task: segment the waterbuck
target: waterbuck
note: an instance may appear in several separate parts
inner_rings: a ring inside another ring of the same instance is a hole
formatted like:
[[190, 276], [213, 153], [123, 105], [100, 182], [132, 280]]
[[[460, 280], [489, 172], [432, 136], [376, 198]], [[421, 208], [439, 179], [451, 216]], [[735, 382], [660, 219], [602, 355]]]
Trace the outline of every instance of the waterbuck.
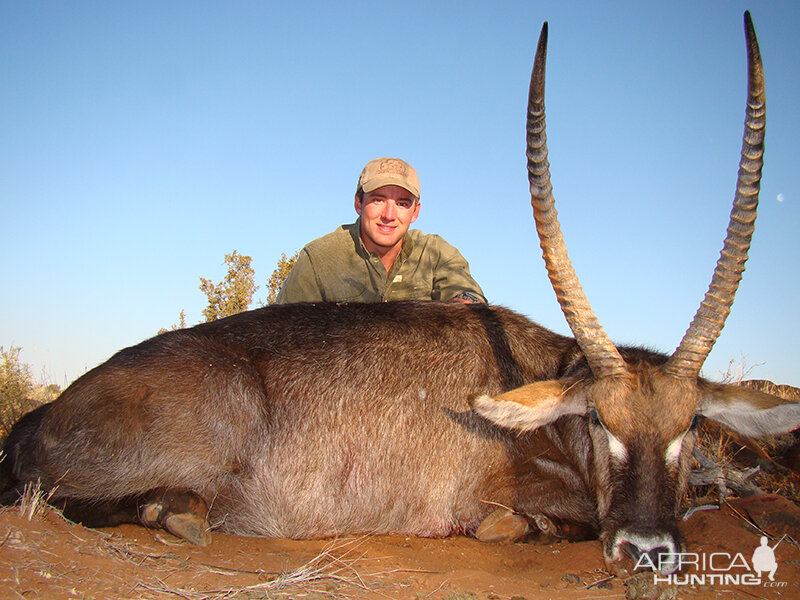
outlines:
[[528, 111], [528, 166], [534, 215], [551, 281], [575, 338], [558, 335], [505, 308], [451, 303], [305, 304], [268, 307], [158, 336], [123, 350], [75, 381], [57, 400], [23, 417], [6, 439], [0, 501], [14, 502], [26, 484], [37, 481], [68, 514], [92, 526], [129, 520], [163, 527], [195, 543], [207, 543], [209, 526], [233, 533], [300, 538], [369, 532], [437, 536], [472, 534], [499, 504], [527, 518], [571, 531], [587, 530], [600, 537], [608, 564], [647, 553], [665, 574], [673, 571], [683, 543], [675, 518], [686, 480], [698, 416], [714, 419], [749, 436], [783, 432], [800, 425], [800, 406], [754, 390], [709, 382], [699, 377], [701, 366], [724, 325], [747, 257], [758, 195], [765, 119], [763, 74], [754, 30], [748, 13], [744, 16], [749, 64], [749, 97], [740, 171], [728, 235], [706, 298], [677, 350], [670, 356], [636, 348], [615, 347], [595, 319], [569, 262], [554, 209], [545, 141], [544, 87], [547, 23], [542, 29], [532, 74]]

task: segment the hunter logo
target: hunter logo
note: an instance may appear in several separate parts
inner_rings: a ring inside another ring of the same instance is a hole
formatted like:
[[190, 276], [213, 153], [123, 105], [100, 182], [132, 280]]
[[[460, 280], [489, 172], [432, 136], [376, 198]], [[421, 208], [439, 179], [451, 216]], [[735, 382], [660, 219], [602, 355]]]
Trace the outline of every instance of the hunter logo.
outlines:
[[[650, 569], [654, 572], [654, 584], [662, 583], [670, 585], [755, 586], [782, 588], [787, 586], [787, 582], [775, 580], [775, 574], [778, 568], [775, 552], [783, 538], [773, 546], [769, 546], [767, 537], [762, 535], [759, 546], [753, 552], [750, 564], [741, 552], [733, 554], [728, 552], [696, 553], [690, 552], [675, 554], [659, 554], [658, 565], [654, 563], [653, 558], [646, 554], [641, 554], [633, 570]], [[660, 575], [661, 566], [676, 565], [675, 572], [667, 575]], [[766, 573], [767, 577], [761, 577]]]
[[768, 546], [768, 538], [762, 535], [760, 546], [754, 552], [752, 558], [753, 569], [760, 574], [767, 571], [770, 582], [774, 580], [774, 576], [777, 569], [777, 564], [774, 552], [780, 542], [773, 547]]

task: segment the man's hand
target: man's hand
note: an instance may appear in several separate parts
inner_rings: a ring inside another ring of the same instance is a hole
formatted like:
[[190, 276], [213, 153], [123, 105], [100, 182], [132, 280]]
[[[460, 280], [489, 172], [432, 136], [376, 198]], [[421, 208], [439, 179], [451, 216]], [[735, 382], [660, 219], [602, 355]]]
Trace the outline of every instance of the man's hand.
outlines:
[[462, 291], [451, 299], [451, 301], [458, 302], [464, 304], [480, 304], [484, 302], [481, 299], [470, 293], [465, 291]]

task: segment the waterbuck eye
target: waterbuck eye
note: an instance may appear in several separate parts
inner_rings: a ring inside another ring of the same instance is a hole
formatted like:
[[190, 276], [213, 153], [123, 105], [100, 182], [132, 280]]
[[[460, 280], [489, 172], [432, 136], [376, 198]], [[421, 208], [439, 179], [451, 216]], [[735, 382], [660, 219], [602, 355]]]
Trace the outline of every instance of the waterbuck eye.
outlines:
[[625, 461], [627, 458], [627, 450], [624, 444], [615, 436], [610, 432], [602, 422], [596, 409], [590, 407], [588, 415], [592, 423], [600, 425], [603, 429], [607, 437], [609, 450], [612, 456], [621, 461]]
[[692, 430], [696, 429], [699, 423], [700, 417], [700, 416], [696, 414], [693, 418], [689, 429]]

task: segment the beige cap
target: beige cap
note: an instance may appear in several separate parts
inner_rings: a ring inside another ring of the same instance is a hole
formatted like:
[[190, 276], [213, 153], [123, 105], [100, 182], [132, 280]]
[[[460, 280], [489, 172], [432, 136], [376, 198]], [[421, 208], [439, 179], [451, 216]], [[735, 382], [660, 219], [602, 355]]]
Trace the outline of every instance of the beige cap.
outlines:
[[387, 185], [397, 185], [411, 192], [416, 198], [420, 198], [420, 184], [418, 176], [414, 168], [401, 159], [384, 157], [372, 160], [366, 165], [359, 176], [357, 194], [361, 191], [368, 193]]

